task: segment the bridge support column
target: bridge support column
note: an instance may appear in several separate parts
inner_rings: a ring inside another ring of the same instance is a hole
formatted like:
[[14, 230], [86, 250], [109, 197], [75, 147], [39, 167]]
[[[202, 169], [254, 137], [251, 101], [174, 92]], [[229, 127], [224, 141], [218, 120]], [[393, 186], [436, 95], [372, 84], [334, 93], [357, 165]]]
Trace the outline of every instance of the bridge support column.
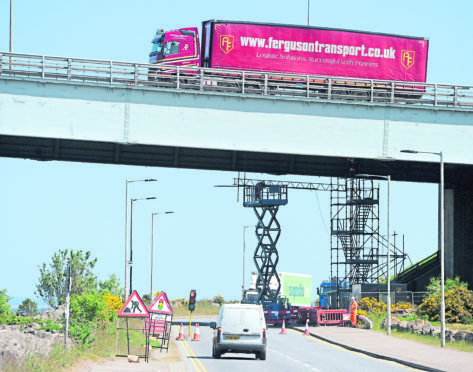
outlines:
[[453, 263], [455, 276], [459, 276], [461, 280], [469, 282], [469, 289], [473, 289], [473, 184], [467, 185], [459, 185], [455, 187], [454, 194], [454, 208], [453, 212], [454, 216], [454, 246]]

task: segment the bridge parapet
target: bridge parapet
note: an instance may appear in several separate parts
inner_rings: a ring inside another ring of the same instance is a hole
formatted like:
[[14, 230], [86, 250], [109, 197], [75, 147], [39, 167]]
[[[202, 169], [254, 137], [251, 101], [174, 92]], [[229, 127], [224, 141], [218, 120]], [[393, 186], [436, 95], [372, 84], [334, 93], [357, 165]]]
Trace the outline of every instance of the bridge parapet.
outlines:
[[311, 75], [301, 75], [235, 70], [229, 70], [136, 63], [74, 58], [0, 52], [0, 77], [19, 77], [29, 79], [45, 79], [64, 80], [85, 83], [94, 83], [144, 88], [165, 88], [175, 90], [188, 90], [196, 92], [212, 92], [224, 94], [257, 95], [277, 97], [287, 97], [298, 100], [364, 102], [370, 104], [380, 104], [418, 106], [430, 106], [440, 109], [458, 109], [473, 111], [473, 86], [411, 82], [343, 78]]

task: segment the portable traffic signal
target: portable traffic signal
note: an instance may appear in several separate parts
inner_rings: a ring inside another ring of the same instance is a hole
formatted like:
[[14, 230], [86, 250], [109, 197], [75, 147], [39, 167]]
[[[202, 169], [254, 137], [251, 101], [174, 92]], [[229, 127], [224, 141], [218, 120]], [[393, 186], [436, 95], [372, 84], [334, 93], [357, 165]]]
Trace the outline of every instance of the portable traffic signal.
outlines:
[[189, 308], [188, 306], [189, 311], [193, 312], [195, 310], [196, 298], [196, 290], [192, 290], [190, 291], [189, 304]]

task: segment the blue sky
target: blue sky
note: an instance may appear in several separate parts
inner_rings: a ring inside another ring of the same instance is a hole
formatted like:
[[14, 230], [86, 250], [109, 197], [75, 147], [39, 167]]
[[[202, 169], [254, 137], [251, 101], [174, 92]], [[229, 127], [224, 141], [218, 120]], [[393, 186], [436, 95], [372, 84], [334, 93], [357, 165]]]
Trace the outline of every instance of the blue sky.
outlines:
[[[235, 173], [60, 162], [43, 162], [1, 158], [0, 194], [4, 197], [0, 218], [2, 259], [0, 263], [0, 288], [6, 288], [12, 297], [32, 297], [39, 274], [38, 266], [59, 249], [91, 250], [98, 259], [97, 273], [102, 280], [115, 272], [123, 281], [124, 267], [125, 179], [158, 178], [158, 183], [131, 183], [129, 194], [133, 198], [155, 196], [157, 201], [136, 202], [134, 216], [135, 288], [142, 294], [148, 293], [150, 277], [151, 213], [172, 210], [176, 214], [158, 216], [155, 233], [156, 261], [155, 289], [165, 289], [171, 298], [187, 297], [190, 289], [197, 289], [199, 298], [210, 298], [219, 293], [229, 299], [238, 299], [242, 289], [242, 226], [256, 224], [254, 213], [237, 202], [235, 190], [213, 186], [231, 183]], [[151, 40], [157, 28], [171, 29], [189, 26], [200, 26], [202, 21], [212, 18], [295, 24], [307, 24], [307, 1], [200, 1], [176, 2], [86, 0], [79, 2], [14, 0], [14, 52], [147, 63]], [[473, 3], [459, 0], [455, 4], [426, 1], [347, 1], [325, 2], [311, 0], [311, 25], [353, 29], [429, 37], [430, 45], [427, 80], [431, 82], [473, 85], [471, 62], [473, 58], [471, 19]], [[330, 265], [328, 228], [330, 224], [329, 192], [290, 191], [288, 204], [279, 211], [282, 233], [278, 247], [280, 254], [279, 271], [311, 274], [315, 284], [328, 277]], [[413, 261], [436, 251], [437, 243], [437, 185], [392, 183], [392, 229], [406, 236], [406, 247]], [[0, 51], [8, 51], [9, 0], [1, 0], [0, 5]], [[256, 243], [253, 233], [247, 229], [247, 285], [253, 268], [252, 253]], [[280, 179], [329, 182], [324, 178], [284, 176]], [[256, 178], [275, 178], [267, 175], [247, 175]]]

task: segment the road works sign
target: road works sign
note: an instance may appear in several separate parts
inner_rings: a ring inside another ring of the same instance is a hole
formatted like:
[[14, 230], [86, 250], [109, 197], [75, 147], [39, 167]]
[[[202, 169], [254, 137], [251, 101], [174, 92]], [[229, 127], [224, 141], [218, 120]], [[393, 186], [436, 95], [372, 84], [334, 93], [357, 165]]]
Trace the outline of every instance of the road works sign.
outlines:
[[122, 308], [118, 314], [119, 316], [132, 317], [149, 317], [149, 313], [141, 298], [135, 289], [127, 300]]
[[165, 292], [161, 292], [159, 295], [153, 302], [150, 306], [148, 310], [150, 312], [154, 313], [169, 314], [173, 314], [173, 311], [168, 300], [167, 296]]

